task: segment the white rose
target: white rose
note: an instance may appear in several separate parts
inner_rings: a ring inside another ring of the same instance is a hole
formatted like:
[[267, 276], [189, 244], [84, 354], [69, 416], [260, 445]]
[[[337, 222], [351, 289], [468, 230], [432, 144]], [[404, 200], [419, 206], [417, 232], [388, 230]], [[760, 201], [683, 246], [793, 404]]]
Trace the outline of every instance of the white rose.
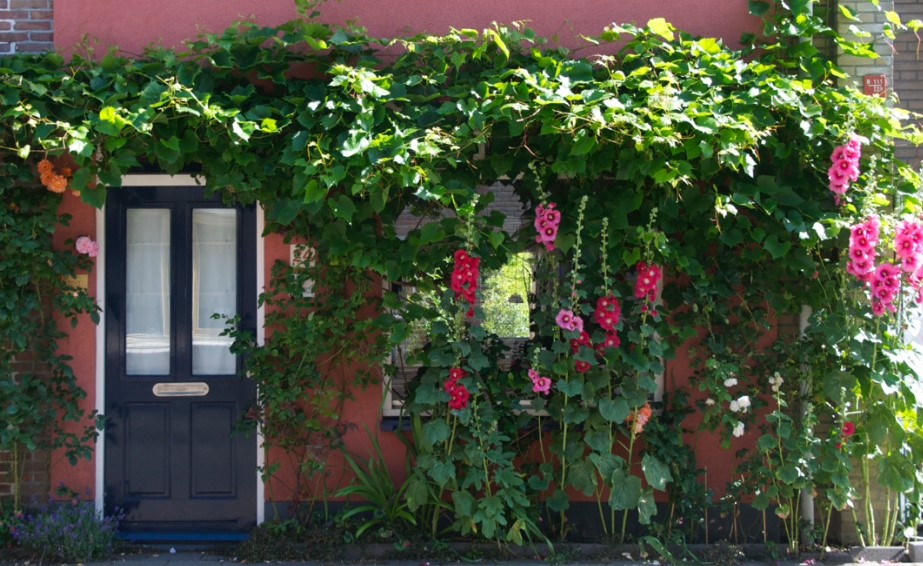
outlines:
[[724, 385], [726, 388], [730, 388], [735, 386], [738, 384], [738, 380], [735, 378], [729, 378], [724, 381]]
[[743, 422], [738, 421], [734, 428], [732, 433], [734, 437], [740, 437], [744, 434], [745, 426]]
[[730, 403], [729, 407], [732, 412], [737, 412], [741, 409], [737, 400], [732, 400]]
[[707, 406], [711, 406], [715, 405], [715, 400], [711, 398], [707, 398], [705, 401], [705, 403]]
[[745, 395], [740, 397], [737, 401], [739, 407], [741, 411], [745, 411], [751, 406], [751, 402], [748, 396]]

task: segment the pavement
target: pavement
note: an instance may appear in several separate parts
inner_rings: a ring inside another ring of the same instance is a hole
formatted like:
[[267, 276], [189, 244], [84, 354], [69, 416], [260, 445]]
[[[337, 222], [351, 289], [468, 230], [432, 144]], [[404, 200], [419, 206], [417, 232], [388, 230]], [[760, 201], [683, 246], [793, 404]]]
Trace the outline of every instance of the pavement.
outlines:
[[[499, 561], [482, 560], [459, 562], [431, 562], [416, 560], [373, 560], [352, 562], [282, 561], [268, 561], [255, 563], [239, 560], [235, 557], [205, 552], [180, 550], [166, 548], [161, 550], [122, 554], [110, 560], [86, 563], [81, 566], [234, 566], [240, 564], [284, 564], [290, 566], [324, 566], [328, 564], [336, 564], [340, 566], [371, 566], [375, 565], [392, 566], [439, 566], [443, 564], [479, 564], [497, 566], [546, 566], [550, 564], [578, 566], [598, 566], [602, 564], [617, 566], [657, 566], [661, 564], [656, 561], [622, 561], [594, 562], [586, 561], [564, 562], [531, 560]], [[823, 562], [809, 559], [804, 561], [742, 562], [734, 566], [826, 566]], [[826, 564], [840, 566], [873, 566], [896, 563], [864, 561], [860, 562], [830, 562]], [[35, 563], [20, 563], [25, 566], [39, 566]], [[908, 565], [915, 563], [903, 562]]]

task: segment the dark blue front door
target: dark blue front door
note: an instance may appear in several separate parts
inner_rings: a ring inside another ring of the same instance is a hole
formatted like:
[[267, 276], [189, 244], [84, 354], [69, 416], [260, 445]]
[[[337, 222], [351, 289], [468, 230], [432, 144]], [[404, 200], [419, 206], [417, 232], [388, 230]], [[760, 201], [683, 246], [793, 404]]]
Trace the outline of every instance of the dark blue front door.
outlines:
[[111, 189], [106, 211], [106, 387], [105, 500], [107, 513], [119, 508], [126, 512], [122, 530], [173, 533], [242, 532], [254, 526], [256, 517], [256, 441], [253, 435], [237, 432], [241, 416], [253, 399], [254, 389], [249, 381], [241, 377], [241, 362], [230, 350], [230, 338], [221, 335], [226, 323], [216, 315], [239, 316], [244, 327], [254, 327], [256, 299], [255, 280], [255, 216], [253, 208], [226, 208], [217, 199], [207, 198], [201, 188], [151, 187]]

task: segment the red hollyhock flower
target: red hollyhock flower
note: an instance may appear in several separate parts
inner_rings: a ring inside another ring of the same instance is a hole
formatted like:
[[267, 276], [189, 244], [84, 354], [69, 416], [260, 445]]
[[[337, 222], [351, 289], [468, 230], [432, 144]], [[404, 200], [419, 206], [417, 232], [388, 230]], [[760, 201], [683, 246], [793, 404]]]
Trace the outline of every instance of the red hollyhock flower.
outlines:
[[581, 346], [590, 347], [592, 343], [590, 337], [588, 333], [584, 331], [585, 332], [581, 332], [579, 338], [570, 340], [572, 352], [576, 354], [579, 350]]
[[844, 422], [842, 429], [842, 433], [845, 438], [848, 438], [854, 435], [856, 431], [856, 427], [855, 423], [851, 422]]

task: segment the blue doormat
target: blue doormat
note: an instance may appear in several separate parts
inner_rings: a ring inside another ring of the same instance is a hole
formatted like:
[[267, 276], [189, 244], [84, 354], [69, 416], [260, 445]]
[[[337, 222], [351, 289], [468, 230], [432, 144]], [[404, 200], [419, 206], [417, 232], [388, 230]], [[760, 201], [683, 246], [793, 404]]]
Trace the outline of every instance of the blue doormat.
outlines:
[[116, 537], [127, 542], [190, 542], [194, 543], [205, 542], [242, 542], [249, 538], [249, 533], [229, 532], [127, 532], [119, 532]]

